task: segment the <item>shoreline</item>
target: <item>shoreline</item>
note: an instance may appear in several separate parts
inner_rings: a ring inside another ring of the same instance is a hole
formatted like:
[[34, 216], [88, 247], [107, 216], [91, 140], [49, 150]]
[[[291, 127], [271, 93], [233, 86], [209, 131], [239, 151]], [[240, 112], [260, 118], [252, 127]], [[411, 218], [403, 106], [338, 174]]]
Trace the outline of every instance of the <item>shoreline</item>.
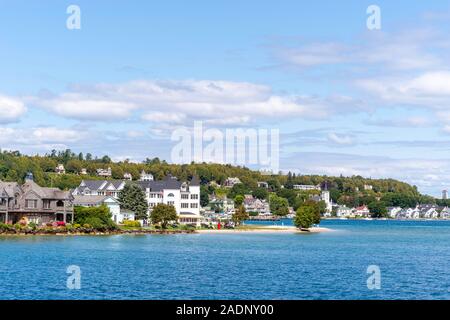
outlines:
[[313, 227], [308, 230], [301, 230], [293, 226], [269, 226], [255, 227], [251, 226], [253, 227], [247, 228], [247, 227], [235, 229], [212, 229], [196, 230], [196, 233], [205, 234], [225, 234], [248, 233], [288, 233], [295, 234], [293, 233], [309, 234], [325, 232], [331, 232], [335, 230], [323, 227]]
[[210, 229], [188, 230], [128, 230], [105, 232], [72, 232], [68, 233], [64, 232], [46, 232], [12, 233], [0, 233], [0, 237], [21, 237], [25, 236], [29, 237], [38, 236], [101, 236], [124, 235], [163, 235], [186, 234], [231, 234], [244, 233], [251, 234], [259, 233], [265, 234], [270, 233], [274, 234], [287, 233], [296, 234], [294, 233], [309, 234], [327, 232], [335, 231], [333, 229], [321, 227], [313, 227], [308, 230], [301, 230], [293, 226], [275, 226], [249, 227], [245, 227], [236, 229]]

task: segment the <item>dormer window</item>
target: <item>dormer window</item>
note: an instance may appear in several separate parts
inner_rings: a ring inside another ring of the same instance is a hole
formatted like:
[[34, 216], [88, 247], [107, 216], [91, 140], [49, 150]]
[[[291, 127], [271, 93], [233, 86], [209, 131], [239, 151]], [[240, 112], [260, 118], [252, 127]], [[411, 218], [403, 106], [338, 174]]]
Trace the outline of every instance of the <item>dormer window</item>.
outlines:
[[174, 194], [173, 193], [169, 193], [168, 196], [169, 197], [174, 197]]
[[59, 207], [63, 207], [64, 206], [64, 202], [62, 200], [58, 200], [56, 204], [58, 208]]

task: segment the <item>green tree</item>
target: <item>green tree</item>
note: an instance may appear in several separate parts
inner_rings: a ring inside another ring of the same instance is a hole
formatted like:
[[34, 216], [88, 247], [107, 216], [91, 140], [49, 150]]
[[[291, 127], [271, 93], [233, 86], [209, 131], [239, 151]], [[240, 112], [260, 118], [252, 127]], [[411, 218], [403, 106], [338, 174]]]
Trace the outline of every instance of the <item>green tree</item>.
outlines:
[[200, 190], [200, 205], [203, 207], [207, 206], [209, 203], [208, 187], [204, 185], [201, 185]]
[[146, 200], [144, 191], [137, 184], [133, 183], [128, 183], [124, 185], [124, 189], [120, 192], [118, 200], [121, 208], [125, 209], [130, 210], [135, 213], [135, 219], [138, 220], [143, 219], [147, 219], [148, 204]]
[[316, 211], [315, 207], [309, 204], [304, 204], [297, 209], [296, 214], [293, 221], [295, 226], [302, 229], [309, 229], [314, 223]]
[[387, 209], [385, 203], [381, 201], [374, 201], [368, 204], [368, 208], [371, 214], [371, 217], [375, 218], [379, 218], [384, 217], [387, 215]]
[[246, 208], [242, 205], [241, 205], [237, 208], [236, 208], [235, 212], [232, 216], [232, 220], [236, 225], [240, 225], [241, 223], [249, 218], [249, 216], [245, 209]]
[[253, 194], [254, 197], [261, 200], [266, 199], [268, 195], [268, 191], [264, 188], [260, 188], [260, 187], [254, 190], [252, 194]]
[[234, 204], [236, 208], [242, 205], [244, 200], [244, 196], [241, 195], [237, 195], [234, 199]]
[[287, 199], [280, 197], [276, 195], [271, 195], [270, 198], [270, 210], [273, 215], [280, 216], [286, 216], [289, 212], [289, 204]]
[[160, 203], [155, 206], [152, 211], [150, 217], [153, 224], [161, 224], [162, 229], [166, 229], [169, 222], [178, 220], [177, 219], [177, 215], [175, 207], [172, 205], [164, 204]]

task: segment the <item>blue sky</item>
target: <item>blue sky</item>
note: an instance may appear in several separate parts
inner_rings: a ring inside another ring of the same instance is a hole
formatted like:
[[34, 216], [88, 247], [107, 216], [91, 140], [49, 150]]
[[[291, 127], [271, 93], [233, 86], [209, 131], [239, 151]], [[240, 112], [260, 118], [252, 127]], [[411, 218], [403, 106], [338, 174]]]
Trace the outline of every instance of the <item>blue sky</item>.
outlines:
[[[191, 127], [197, 119], [213, 128], [278, 128], [281, 133], [280, 168], [303, 173], [392, 177], [417, 185], [422, 192], [438, 196], [441, 190], [450, 186], [450, 162], [448, 150], [450, 146], [450, 29], [450, 6], [447, 1], [416, 2], [406, 1], [244, 1], [90, 1], [0, 1], [0, 148], [18, 149], [25, 153], [44, 153], [54, 148], [67, 148], [99, 155], [108, 154], [117, 160], [129, 158], [136, 161], [156, 156], [170, 160], [170, 133], [181, 127]], [[66, 29], [67, 7], [73, 3], [81, 8], [81, 30]], [[373, 3], [381, 8], [381, 30], [368, 31], [366, 9]]]

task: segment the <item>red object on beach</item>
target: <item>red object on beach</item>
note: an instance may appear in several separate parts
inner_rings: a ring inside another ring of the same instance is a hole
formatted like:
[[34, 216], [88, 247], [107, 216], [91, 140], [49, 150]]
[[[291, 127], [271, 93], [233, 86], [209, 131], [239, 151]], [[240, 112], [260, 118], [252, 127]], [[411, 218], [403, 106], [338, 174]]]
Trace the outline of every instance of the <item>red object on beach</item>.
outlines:
[[221, 223], [219, 222], [217, 226], [218, 230], [222, 229], [221, 228]]

